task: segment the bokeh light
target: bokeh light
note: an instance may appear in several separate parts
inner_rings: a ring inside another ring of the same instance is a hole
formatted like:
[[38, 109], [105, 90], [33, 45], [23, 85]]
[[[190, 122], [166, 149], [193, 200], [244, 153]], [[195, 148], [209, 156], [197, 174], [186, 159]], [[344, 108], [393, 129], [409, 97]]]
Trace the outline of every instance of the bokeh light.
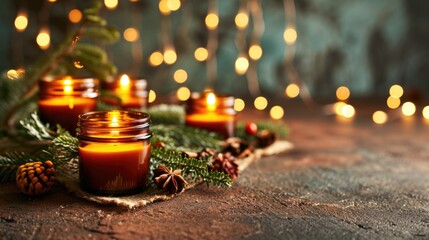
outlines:
[[177, 97], [180, 101], [184, 101], [188, 100], [191, 95], [191, 93], [189, 89], [190, 88], [184, 87], [182, 87], [177, 90]]
[[137, 29], [133, 28], [128, 28], [124, 31], [123, 35], [124, 39], [129, 42], [134, 42], [138, 40], [139, 38], [139, 33]]
[[194, 56], [196, 60], [201, 62], [207, 60], [208, 56], [208, 52], [206, 48], [200, 47], [201, 48], [197, 48], [194, 53]]
[[284, 111], [282, 107], [280, 106], [273, 106], [270, 110], [270, 117], [275, 120], [281, 119], [284, 115]]
[[28, 19], [26, 15], [24, 14], [19, 14], [16, 18], [14, 24], [17, 31], [22, 32], [27, 28], [28, 24]]
[[388, 119], [388, 115], [383, 111], [377, 111], [373, 113], [372, 118], [374, 122], [374, 123], [382, 125], [380, 124], [382, 124], [386, 123]]
[[181, 6], [181, 4], [180, 0], [167, 0], [167, 3], [166, 4], [169, 10], [173, 11], [177, 11]]
[[343, 86], [341, 86], [337, 88], [336, 92], [336, 96], [338, 100], [343, 100], [341, 101], [347, 100], [350, 96], [350, 91], [347, 87]]
[[247, 13], [243, 12], [239, 12], [236, 16], [235, 19], [235, 23], [238, 29], [243, 29], [247, 27], [249, 21], [249, 17], [248, 17]]
[[169, 15], [171, 12], [170, 8], [168, 6], [168, 0], [163, 0], [159, 1], [159, 6], [158, 4], [159, 10], [163, 15]]
[[177, 57], [176, 53], [174, 49], [167, 49], [164, 53], [163, 58], [165, 63], [170, 65], [176, 62], [177, 58]]
[[285, 42], [289, 45], [291, 45], [295, 43], [297, 39], [297, 32], [294, 27], [289, 27], [285, 29], [284, 34], [284, 38]]
[[414, 103], [410, 102], [405, 102], [402, 106], [401, 110], [402, 110], [403, 115], [408, 116], [412, 116], [416, 111], [416, 107]]
[[158, 66], [162, 64], [164, 60], [163, 54], [160, 52], [158, 51], [156, 51], [152, 53], [149, 58], [149, 64], [152, 66]]
[[403, 88], [399, 85], [392, 85], [389, 90], [390, 97], [391, 96], [395, 98], [398, 98], [402, 97], [402, 96], [404, 92]]
[[398, 98], [394, 98], [396, 97], [389, 96], [387, 100], [387, 106], [391, 109], [397, 109], [400, 105], [401, 104], [401, 100]]
[[213, 13], [210, 13], [206, 16], [205, 21], [206, 25], [209, 30], [211, 30], [216, 29], [219, 23], [219, 18], [217, 14]]
[[50, 36], [48, 31], [46, 30], [41, 30], [37, 36], [36, 41], [40, 48], [44, 50], [48, 49], [50, 45]]
[[249, 52], [249, 57], [253, 60], [258, 60], [262, 57], [263, 51], [260, 45], [255, 44], [253, 45], [249, 48], [248, 54]]
[[238, 112], [242, 111], [242, 109], [243, 111], [245, 107], [245, 103], [244, 100], [240, 99], [241, 98], [236, 98], [234, 101], [234, 109]]
[[182, 69], [179, 69], [175, 71], [174, 76], [174, 80], [178, 83], [183, 83], [187, 80], [188, 76], [188, 75], [186, 71]]
[[118, 0], [104, 0], [104, 5], [105, 3], [106, 8], [111, 9], [111, 10], [116, 8], [118, 5]]
[[148, 96], [148, 102], [151, 103], [155, 101], [156, 99], [156, 95], [155, 91], [151, 90], [150, 89]]
[[245, 57], [238, 57], [235, 63], [235, 70], [237, 74], [242, 75], [246, 73], [248, 69], [249, 65], [249, 62], [247, 58]]
[[77, 23], [81, 21], [82, 17], [82, 12], [80, 10], [76, 9], [72, 9], [69, 13], [68, 15], [68, 19], [73, 23]]
[[336, 115], [340, 115], [341, 117], [342, 113], [342, 110], [345, 105], [347, 105], [346, 103], [342, 102], [336, 102], [333, 107], [334, 109], [334, 113], [335, 111]]
[[254, 100], [254, 104], [255, 108], [259, 110], [263, 110], [267, 108], [268, 102], [266, 98], [262, 96], [260, 96], [258, 97]]
[[298, 96], [300, 92], [300, 89], [298, 85], [293, 83], [290, 84], [286, 87], [285, 92], [286, 96], [288, 96], [290, 98], [294, 98]]
[[429, 106], [425, 106], [422, 111], [422, 114], [425, 119], [429, 119]]
[[352, 118], [355, 114], [355, 110], [353, 106], [348, 104], [347, 104], [343, 106], [341, 110], [341, 115], [345, 117], [346, 118]]

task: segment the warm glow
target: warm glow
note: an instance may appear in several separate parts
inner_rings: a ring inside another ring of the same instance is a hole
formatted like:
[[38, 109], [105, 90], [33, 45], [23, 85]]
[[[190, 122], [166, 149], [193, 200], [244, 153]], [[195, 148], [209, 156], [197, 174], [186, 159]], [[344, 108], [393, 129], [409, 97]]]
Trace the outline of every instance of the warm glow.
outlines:
[[188, 75], [186, 71], [182, 69], [179, 69], [175, 71], [174, 76], [174, 80], [178, 83], [183, 83], [187, 80], [188, 76]]
[[217, 100], [215, 94], [211, 92], [209, 93], [208, 94], [206, 98], [207, 108], [210, 111], [214, 111], [216, 108], [216, 104]]
[[377, 111], [373, 113], [372, 117], [373, 121], [377, 124], [382, 124], [386, 123], [388, 119], [388, 115], [383, 111]]
[[182, 87], [177, 90], [177, 97], [180, 101], [184, 101], [188, 100], [191, 94], [190, 90], [186, 87]]
[[58, 0], [49, 0], [47, 1], [53, 3], [57, 1]]
[[238, 29], [243, 29], [247, 27], [249, 21], [249, 17], [248, 17], [247, 13], [241, 12], [237, 14], [235, 18], [235, 23]]
[[123, 35], [125, 40], [129, 42], [134, 42], [138, 40], [139, 38], [139, 33], [137, 29], [133, 28], [128, 28], [124, 31]]
[[342, 116], [344, 116], [346, 118], [352, 118], [355, 114], [355, 110], [353, 106], [348, 104], [347, 104], [342, 107], [341, 112]]
[[251, 59], [254, 60], [258, 60], [262, 57], [263, 51], [260, 45], [256, 45], [256, 44], [250, 47], [248, 52]]
[[27, 29], [28, 23], [28, 19], [25, 14], [21, 14], [17, 16], [14, 23], [15, 25], [15, 29], [16, 27], [17, 31], [21, 32], [25, 31], [26, 27]]
[[278, 106], [273, 106], [270, 110], [270, 117], [275, 120], [281, 119], [284, 115], [284, 111], [282, 107]]
[[80, 22], [82, 18], [82, 14], [80, 10], [76, 9], [73, 9], [69, 12], [68, 17], [70, 21], [70, 22], [75, 23], [76, 23]]
[[74, 61], [73, 63], [76, 68], [80, 69], [84, 67], [82, 63], [79, 61]]
[[48, 49], [50, 45], [50, 36], [47, 30], [41, 30], [38, 35], [36, 39], [36, 41], [40, 48], [44, 50]]
[[156, 95], [155, 91], [151, 90], [149, 91], [148, 102], [150, 103], [154, 102], [156, 99]]
[[164, 60], [163, 55], [161, 52], [157, 51], [155, 52], [154, 52], [150, 55], [149, 60], [149, 64], [152, 66], [158, 66], [162, 64], [163, 60]]
[[207, 60], [208, 56], [208, 52], [206, 48], [200, 47], [201, 48], [197, 48], [194, 53], [194, 56], [196, 60], [201, 62]]
[[345, 105], [346, 107], [346, 103], [342, 102], [336, 102], [334, 105], [334, 110], [337, 115], [342, 115], [342, 110]]
[[425, 119], [429, 119], [429, 106], [425, 106], [422, 111], [422, 114]]
[[416, 111], [416, 107], [414, 103], [410, 102], [405, 102], [402, 106], [402, 113], [406, 116], [412, 116]]
[[298, 96], [300, 92], [300, 89], [298, 85], [293, 83], [290, 84], [286, 87], [285, 92], [286, 96], [288, 96], [290, 98], [294, 98]]
[[104, 2], [105, 6], [109, 9], [114, 9], [116, 8], [118, 4], [118, 0], [104, 0]]
[[389, 96], [387, 100], [387, 106], [391, 109], [395, 109], [399, 107], [401, 103], [401, 100], [398, 98], [394, 98], [396, 97]]
[[167, 5], [168, 9], [172, 11], [176, 11], [180, 8], [181, 4], [180, 0], [167, 0]]
[[168, 0], [161, 0], [159, 3], [159, 10], [163, 15], [167, 15], [170, 14], [171, 11], [169, 7], [168, 6]]
[[25, 72], [25, 70], [24, 69], [20, 69], [14, 70], [16, 69], [12, 69], [8, 70], [6, 74], [8, 79], [13, 80], [14, 80], [18, 79], [24, 76]]
[[268, 103], [267, 99], [265, 97], [261, 96], [257, 97], [254, 101], [254, 104], [255, 108], [259, 110], [263, 110], [267, 107]]
[[113, 127], [118, 127], [119, 125], [118, 120], [116, 115], [113, 115], [110, 126]]
[[242, 111], [245, 107], [245, 103], [244, 100], [240, 99], [241, 98], [236, 98], [234, 101], [234, 109], [238, 112]]
[[123, 88], [128, 89], [130, 85], [130, 79], [128, 75], [124, 74], [120, 77], [120, 79], [119, 83], [121, 88]]
[[71, 79], [67, 78], [68, 79], [65, 79], [63, 83], [64, 87], [63, 91], [65, 95], [71, 95], [73, 93], [73, 89], [72, 84], [73, 84]]
[[168, 49], [164, 52], [163, 59], [164, 57], [164, 62], [169, 65], [170, 65], [176, 62], [177, 58], [177, 57], [176, 53], [174, 49]]
[[337, 88], [336, 92], [336, 96], [338, 100], [342, 100], [343, 101], [348, 99], [350, 95], [350, 91], [347, 87], [343, 86], [341, 86]]
[[206, 16], [205, 21], [207, 28], [211, 30], [216, 29], [219, 23], [219, 19], [218, 15], [217, 15], [214, 13], [210, 13]]
[[284, 38], [285, 42], [289, 45], [291, 45], [295, 43], [297, 38], [297, 34], [296, 30], [292, 27], [289, 27], [285, 29], [284, 34]]
[[402, 96], [404, 92], [403, 88], [399, 85], [392, 85], [389, 90], [389, 94], [393, 97], [396, 98], [398, 98], [402, 97]]
[[235, 70], [237, 74], [242, 75], [246, 73], [248, 69], [249, 65], [249, 62], [247, 58], [245, 57], [238, 57], [235, 63]]

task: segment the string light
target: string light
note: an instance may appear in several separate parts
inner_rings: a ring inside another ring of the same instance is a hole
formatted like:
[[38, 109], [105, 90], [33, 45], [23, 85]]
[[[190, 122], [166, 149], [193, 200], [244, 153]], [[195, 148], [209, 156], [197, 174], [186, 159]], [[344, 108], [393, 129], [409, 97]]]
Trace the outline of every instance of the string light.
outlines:
[[244, 110], [245, 106], [245, 104], [244, 100], [240, 99], [241, 98], [236, 98], [234, 101], [234, 109], [238, 112], [242, 112], [240, 111]]
[[169, 15], [171, 12], [170, 8], [168, 6], [168, 0], [161, 0], [159, 3], [159, 10], [161, 13], [161, 14], [165, 15]]
[[186, 71], [182, 69], [179, 69], [175, 71], [174, 76], [174, 80], [178, 83], [183, 83], [187, 80], [188, 76], [188, 75]]
[[253, 60], [258, 60], [262, 57], [263, 51], [260, 45], [255, 44], [253, 45], [249, 48], [248, 54], [249, 52], [249, 57]]
[[208, 52], [206, 48], [200, 47], [196, 49], [194, 53], [194, 56], [196, 60], [202, 62], [202, 61], [206, 61], [208, 57]]
[[254, 100], [254, 104], [255, 108], [259, 110], [263, 110], [267, 108], [268, 102], [266, 98], [262, 96], [260, 96], [258, 97]]
[[72, 9], [68, 14], [68, 18], [70, 22], [75, 23], [77, 23], [81, 21], [82, 17], [82, 12], [80, 10], [76, 9]]
[[49, 48], [50, 44], [50, 38], [49, 31], [45, 29], [42, 29], [37, 36], [36, 41], [39, 46], [42, 50], [45, 50]]
[[347, 105], [346, 103], [342, 102], [336, 102], [334, 105], [334, 110], [336, 114], [337, 115], [341, 116], [342, 115], [342, 111], [343, 107]]
[[284, 111], [282, 107], [280, 106], [273, 106], [270, 110], [270, 117], [275, 120], [281, 119], [284, 115]]
[[402, 110], [403, 115], [408, 116], [412, 116], [416, 111], [416, 107], [414, 103], [410, 102], [405, 102], [402, 106], [401, 110]]
[[206, 17], [205, 19], [205, 23], [208, 29], [211, 30], [216, 29], [219, 23], [219, 18], [217, 14], [213, 13], [209, 13]]
[[164, 59], [162, 52], [156, 51], [152, 53], [149, 58], [149, 64], [152, 66], [158, 66], [162, 64]]
[[133, 28], [128, 28], [124, 31], [123, 35], [125, 40], [129, 42], [136, 42], [139, 38], [139, 31], [138, 33], [137, 29]]
[[188, 90], [190, 89], [186, 87], [182, 87], [177, 90], [177, 97], [180, 101], [184, 101], [188, 100], [191, 94], [190, 90]]
[[242, 75], [246, 73], [249, 66], [249, 62], [247, 58], [245, 57], [238, 57], [235, 63], [235, 70], [237, 74]]
[[164, 61], [165, 63], [170, 65], [176, 62], [177, 58], [177, 55], [174, 49], [168, 49], [164, 51], [164, 56], [163, 54]]
[[422, 114], [425, 119], [429, 119], [429, 106], [425, 106], [422, 111]]
[[348, 104], [347, 104], [343, 106], [341, 110], [341, 115], [345, 117], [346, 118], [352, 118], [355, 114], [355, 110], [353, 106]]
[[285, 92], [286, 96], [288, 96], [290, 98], [294, 98], [298, 96], [300, 92], [300, 89], [298, 85], [293, 83], [290, 84], [286, 87]]
[[388, 115], [383, 111], [377, 111], [373, 113], [372, 117], [373, 121], [377, 124], [381, 124], [379, 125], [386, 123], [388, 119]]
[[247, 27], [249, 22], [249, 18], [247, 13], [243, 12], [239, 12], [236, 16], [235, 19], [235, 23], [238, 29], [242, 30], [243, 29]]
[[403, 88], [399, 85], [392, 85], [389, 90], [390, 97], [391, 95], [393, 98], [397, 98], [398, 99], [402, 96], [404, 92]]
[[150, 89], [148, 96], [148, 102], [151, 103], [155, 101], [156, 99], [156, 95], [155, 91], [151, 90]]
[[169, 10], [173, 11], [177, 11], [181, 6], [181, 4], [180, 0], [167, 0], [166, 4]]
[[387, 106], [391, 109], [397, 109], [400, 105], [401, 104], [401, 100], [398, 98], [394, 98], [396, 97], [389, 96], [387, 100]]
[[295, 29], [296, 28], [291, 27], [287, 27], [284, 32], [284, 39], [286, 43], [286, 44], [290, 45], [295, 44], [295, 43], [297, 39], [297, 33]]
[[107, 8], [111, 10], [116, 8], [118, 5], [118, 0], [104, 0], [104, 3], [106, 7]]
[[25, 31], [28, 25], [28, 19], [26, 15], [27, 14], [21, 13], [16, 18], [14, 23], [15, 27], [18, 32], [22, 32]]
[[336, 96], [338, 100], [344, 101], [348, 99], [350, 95], [350, 91], [347, 87], [343, 86], [341, 86], [337, 88], [336, 92]]

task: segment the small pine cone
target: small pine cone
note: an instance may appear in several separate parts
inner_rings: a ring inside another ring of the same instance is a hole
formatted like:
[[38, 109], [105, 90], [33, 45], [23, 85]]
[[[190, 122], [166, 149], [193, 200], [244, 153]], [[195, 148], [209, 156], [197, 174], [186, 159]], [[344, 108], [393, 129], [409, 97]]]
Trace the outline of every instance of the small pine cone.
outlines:
[[172, 194], [178, 193], [182, 192], [185, 187], [186, 187], [188, 183], [186, 181], [181, 175], [181, 170], [175, 170], [173, 171], [172, 169], [162, 165], [161, 164], [158, 168], [153, 171], [154, 174], [153, 179], [158, 188], [165, 190]]
[[233, 180], [237, 178], [239, 173], [238, 166], [235, 162], [235, 157], [231, 155], [232, 154], [228, 152], [226, 153], [219, 153], [213, 156], [212, 160], [211, 161], [211, 165], [209, 168], [210, 171], [217, 171], [226, 173]]
[[257, 146], [261, 148], [267, 147], [275, 142], [277, 137], [275, 133], [272, 132], [267, 130], [263, 130], [257, 134]]
[[203, 159], [215, 155], [216, 151], [217, 150], [209, 148], [205, 148], [203, 149], [198, 153], [198, 157], [199, 159]]
[[252, 146], [247, 142], [239, 138], [234, 137], [226, 140], [222, 149], [223, 154], [224, 153], [228, 152], [232, 154], [234, 157], [239, 158], [243, 158], [248, 156], [252, 154], [254, 150]]
[[55, 179], [54, 175], [55, 171], [52, 161], [48, 160], [44, 163], [40, 162], [32, 162], [21, 165], [18, 169], [16, 175], [16, 182], [19, 189], [25, 194], [30, 196], [34, 196], [43, 194], [49, 191], [54, 183]]

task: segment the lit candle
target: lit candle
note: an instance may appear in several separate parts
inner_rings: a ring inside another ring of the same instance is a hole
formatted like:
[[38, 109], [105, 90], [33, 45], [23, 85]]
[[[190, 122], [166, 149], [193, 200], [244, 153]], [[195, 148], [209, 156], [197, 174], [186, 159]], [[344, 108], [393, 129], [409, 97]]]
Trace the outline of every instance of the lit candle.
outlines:
[[202, 95], [195, 94], [188, 100], [185, 119], [188, 126], [200, 128], [216, 132], [222, 135], [226, 138], [234, 136], [235, 128], [235, 118], [236, 112], [234, 109], [234, 97], [228, 96], [217, 96], [212, 92], [207, 92]]
[[151, 133], [149, 129], [150, 118], [148, 114], [139, 112], [123, 111], [104, 111], [87, 113], [80, 116], [78, 136], [79, 140], [79, 150], [80, 182], [83, 189], [92, 193], [106, 195], [121, 195], [128, 194], [140, 191], [144, 189], [147, 183], [147, 178], [149, 169], [150, 153], [150, 143]]
[[[121, 107], [124, 109], [141, 109], [147, 107], [148, 94], [146, 89], [147, 85], [146, 80], [142, 79], [130, 79], [129, 75], [123, 74], [118, 81], [117, 81], [105, 87], [109, 89], [109, 91], [118, 96], [121, 100]], [[111, 104], [115, 104], [115, 102], [108, 99], [104, 99]]]
[[98, 80], [92, 79], [72, 79], [70, 77], [62, 79], [45, 79], [39, 82], [40, 91], [38, 105], [40, 117], [42, 121], [50, 124], [53, 126], [59, 125], [74, 135], [75, 133], [79, 115], [83, 113], [96, 110], [96, 108], [98, 93]]

